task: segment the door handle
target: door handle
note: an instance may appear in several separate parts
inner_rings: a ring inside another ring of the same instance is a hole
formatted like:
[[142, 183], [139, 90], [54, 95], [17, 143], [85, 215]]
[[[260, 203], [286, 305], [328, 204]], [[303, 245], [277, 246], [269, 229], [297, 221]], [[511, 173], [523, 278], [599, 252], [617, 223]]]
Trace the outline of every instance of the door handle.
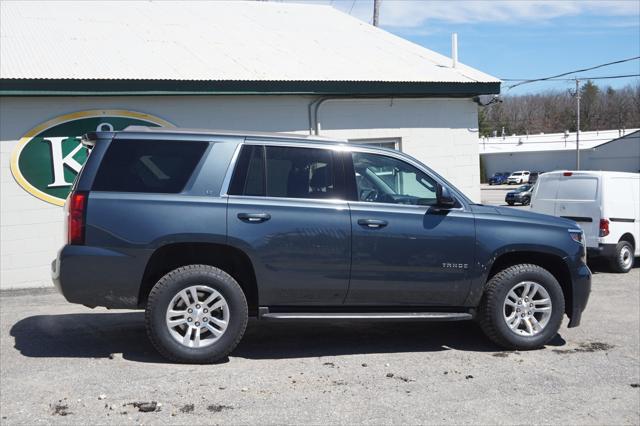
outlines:
[[358, 224], [362, 226], [374, 229], [377, 229], [382, 228], [388, 225], [388, 222], [384, 220], [370, 219], [358, 219]]
[[239, 219], [245, 222], [254, 223], [259, 223], [264, 222], [270, 219], [271, 215], [267, 213], [238, 213], [237, 216]]

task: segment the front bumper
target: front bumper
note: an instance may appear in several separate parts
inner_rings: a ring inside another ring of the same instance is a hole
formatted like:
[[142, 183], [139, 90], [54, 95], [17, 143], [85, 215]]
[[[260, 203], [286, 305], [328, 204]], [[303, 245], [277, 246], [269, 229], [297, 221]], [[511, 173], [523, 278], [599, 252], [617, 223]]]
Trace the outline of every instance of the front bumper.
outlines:
[[130, 309], [138, 307], [139, 290], [148, 257], [146, 251], [134, 253], [126, 253], [98, 247], [66, 245], [58, 253], [58, 257], [51, 263], [51, 276], [55, 287], [69, 302], [81, 304], [90, 307], [103, 306], [109, 308], [117, 308]]
[[591, 290], [591, 279], [592, 275], [589, 267], [580, 260], [577, 267], [570, 268], [572, 281], [572, 293], [570, 311], [568, 310], [570, 321], [568, 325], [569, 328], [576, 327], [580, 325], [582, 315], [587, 305]]
[[513, 202], [522, 203], [524, 199], [522, 198], [524, 197], [517, 195], [513, 195], [515, 196], [506, 196], [505, 198], [505, 202]]

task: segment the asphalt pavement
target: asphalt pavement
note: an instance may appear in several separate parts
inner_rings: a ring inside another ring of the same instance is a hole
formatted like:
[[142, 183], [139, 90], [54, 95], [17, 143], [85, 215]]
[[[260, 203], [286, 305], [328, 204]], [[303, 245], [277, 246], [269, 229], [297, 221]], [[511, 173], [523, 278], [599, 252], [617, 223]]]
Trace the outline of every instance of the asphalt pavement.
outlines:
[[[505, 197], [507, 192], [516, 190], [520, 185], [495, 185], [481, 184], [481, 202], [485, 204], [503, 206], [509, 206], [505, 201]], [[517, 204], [511, 207], [516, 208], [529, 209], [529, 206], [524, 206]]]
[[145, 336], [142, 312], [91, 309], [70, 304], [52, 290], [0, 292], [0, 424], [411, 424], [640, 424], [640, 267], [625, 275], [608, 273], [603, 265], [595, 265], [591, 298], [580, 327], [568, 329], [566, 318], [557, 338], [544, 349], [526, 352], [504, 351], [489, 342], [473, 322], [439, 323], [396, 322], [329, 322], [280, 323], [251, 321], [242, 342], [229, 358], [218, 364], [201, 366], [172, 364], [159, 357]]

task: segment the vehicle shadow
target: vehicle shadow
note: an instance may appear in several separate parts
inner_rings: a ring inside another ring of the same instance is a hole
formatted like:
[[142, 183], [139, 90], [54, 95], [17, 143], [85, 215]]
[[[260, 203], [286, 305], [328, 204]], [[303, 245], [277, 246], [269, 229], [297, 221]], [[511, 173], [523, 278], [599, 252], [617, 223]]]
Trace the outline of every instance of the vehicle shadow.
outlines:
[[[485, 338], [480, 329], [471, 321], [444, 323], [412, 322], [401, 321], [379, 322], [310, 321], [291, 323], [250, 320], [244, 338], [231, 356], [253, 359], [283, 359], [357, 354], [411, 352], [431, 352], [453, 350], [480, 352], [498, 352], [503, 350]], [[41, 315], [28, 317], [16, 323], [9, 332], [15, 338], [15, 348], [26, 357], [104, 358], [121, 356], [125, 359], [138, 362], [163, 363], [168, 362], [157, 353], [147, 338], [144, 325], [144, 314], [140, 312], [81, 313], [57, 315]], [[558, 335], [550, 346], [562, 346], [566, 342]]]
[[[606, 259], [600, 258], [588, 258], [587, 263], [588, 267], [589, 267], [593, 274], [606, 273], [613, 273], [611, 267], [609, 263]], [[640, 268], [640, 258], [635, 258], [634, 264], [632, 269], [636, 269]]]

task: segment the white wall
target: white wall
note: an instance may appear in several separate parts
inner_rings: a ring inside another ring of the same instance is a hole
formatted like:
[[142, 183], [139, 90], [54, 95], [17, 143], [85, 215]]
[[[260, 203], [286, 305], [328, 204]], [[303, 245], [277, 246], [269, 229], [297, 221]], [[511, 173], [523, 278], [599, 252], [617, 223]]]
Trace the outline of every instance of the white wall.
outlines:
[[[0, 97], [0, 175], [1, 179], [0, 252], [0, 285], [2, 289], [51, 285], [49, 275], [50, 263], [63, 243], [62, 209], [35, 198], [15, 183], [10, 171], [10, 155], [19, 138], [35, 126], [60, 115], [84, 110], [103, 109], [125, 109], [155, 115], [180, 127], [293, 132], [308, 134], [309, 128], [307, 106], [314, 98], [301, 96], [193, 96], [181, 97]], [[469, 99], [389, 99], [383, 100], [326, 101], [318, 111], [322, 135], [344, 138], [400, 138], [402, 150], [416, 157], [443, 175], [474, 200], [480, 200], [477, 134], [477, 106]]]
[[590, 170], [594, 170], [631, 172], [640, 173], [640, 132], [635, 132], [615, 141], [600, 146], [593, 149], [589, 150], [587, 157], [587, 164]]
[[511, 172], [519, 170], [544, 171], [575, 169], [575, 158], [576, 156], [574, 151], [549, 151], [547, 152], [505, 153], [493, 154], [482, 154], [481, 157], [484, 164], [485, 173], [486, 180], [496, 172]]
[[[486, 178], [490, 177], [496, 172], [523, 170], [540, 171], [567, 170], [574, 170], [576, 165], [576, 154], [574, 150], [558, 151], [510, 153], [481, 154], [482, 161], [484, 162]], [[618, 171], [623, 172], [640, 172], [640, 132], [635, 132], [624, 137], [595, 148], [581, 150], [580, 159], [581, 169], [586, 170]]]

